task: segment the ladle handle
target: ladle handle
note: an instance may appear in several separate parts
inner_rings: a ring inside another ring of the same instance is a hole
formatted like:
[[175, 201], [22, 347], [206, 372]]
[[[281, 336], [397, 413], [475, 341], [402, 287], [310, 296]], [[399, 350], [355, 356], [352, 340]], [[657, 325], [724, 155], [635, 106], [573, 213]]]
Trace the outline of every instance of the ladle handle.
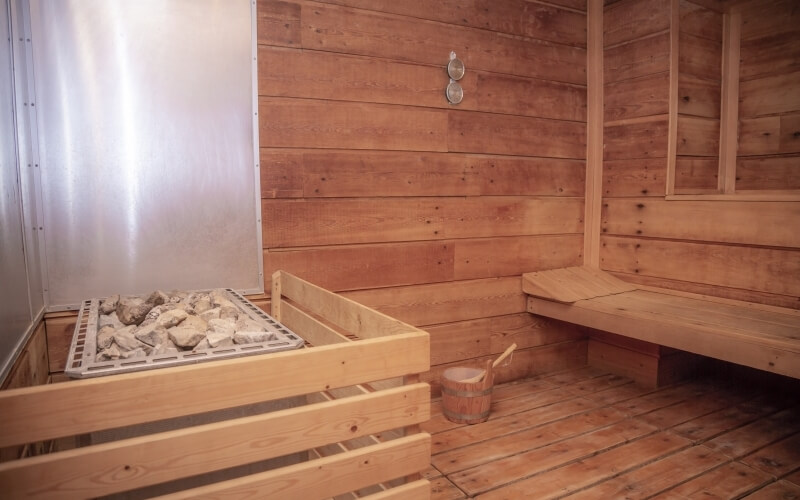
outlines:
[[514, 343], [510, 346], [493, 362], [492, 367], [494, 368], [496, 367], [507, 357], [516, 349], [517, 345], [518, 344]]
[[514, 343], [506, 349], [490, 366], [487, 361], [487, 369], [477, 375], [460, 381], [462, 383], [476, 383], [481, 382], [488, 373], [489, 369], [493, 369], [497, 366], [516, 349], [517, 345]]

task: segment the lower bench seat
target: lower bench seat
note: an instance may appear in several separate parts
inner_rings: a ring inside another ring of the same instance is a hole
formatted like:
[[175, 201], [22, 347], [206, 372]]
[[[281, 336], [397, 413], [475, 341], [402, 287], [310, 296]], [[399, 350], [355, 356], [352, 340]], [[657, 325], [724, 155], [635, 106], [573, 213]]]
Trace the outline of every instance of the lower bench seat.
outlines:
[[528, 295], [528, 312], [637, 339], [795, 378], [800, 378], [800, 311], [790, 309], [635, 285], [621, 281], [607, 273], [593, 269], [578, 267], [523, 274], [523, 289]]

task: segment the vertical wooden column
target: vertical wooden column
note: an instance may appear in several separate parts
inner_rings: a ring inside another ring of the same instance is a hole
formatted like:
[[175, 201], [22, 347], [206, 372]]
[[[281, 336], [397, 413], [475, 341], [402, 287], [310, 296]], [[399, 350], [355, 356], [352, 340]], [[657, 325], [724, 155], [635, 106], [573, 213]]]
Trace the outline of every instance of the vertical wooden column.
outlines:
[[670, 54], [669, 77], [668, 124], [668, 140], [667, 157], [666, 192], [667, 196], [675, 194], [675, 179], [677, 156], [678, 99], [679, 73], [679, 23], [680, 15], [679, 10], [680, 0], [671, 0], [670, 7]]
[[735, 178], [738, 138], [739, 69], [740, 63], [741, 14], [737, 8], [732, 7], [729, 13], [724, 16], [723, 36], [721, 103], [720, 137], [718, 191], [725, 194], [733, 194], [735, 190]]
[[584, 239], [584, 265], [599, 269], [599, 260], [602, 192], [603, 158], [603, 87], [604, 83], [603, 72], [603, 0], [589, 0], [587, 7], [587, 138]]

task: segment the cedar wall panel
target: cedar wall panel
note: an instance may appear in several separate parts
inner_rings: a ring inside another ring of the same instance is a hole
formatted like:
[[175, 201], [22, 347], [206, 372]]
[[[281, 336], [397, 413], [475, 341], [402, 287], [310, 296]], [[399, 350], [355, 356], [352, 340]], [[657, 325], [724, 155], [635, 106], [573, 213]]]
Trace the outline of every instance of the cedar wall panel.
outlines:
[[[506, 380], [532, 373], [531, 361], [550, 369], [586, 363], [585, 331], [527, 315], [519, 276], [524, 272], [575, 265], [582, 263], [586, 130], [586, 17], [584, 0], [533, 1], [445, 0], [440, 2], [372, 0], [258, 1], [259, 108], [262, 211], [265, 277], [280, 268], [432, 331], [432, 381], [448, 364], [481, 362], [516, 341], [521, 350], [500, 378]], [[443, 94], [448, 81], [445, 67], [452, 50], [465, 62], [464, 101], [456, 107], [448, 104]]]
[[[679, 0], [678, 74], [678, 93], [677, 156], [675, 178], [675, 193], [699, 192], [716, 189], [717, 185], [717, 167], [719, 152], [721, 89], [722, 40], [723, 17], [721, 13], [689, 0]], [[713, 164], [713, 168], [706, 168]]]
[[800, 11], [796, 1], [784, 0], [772, 1], [746, 6], [743, 12], [740, 73], [739, 143], [737, 163], [737, 189], [800, 189], [800, 104]]
[[669, 2], [650, 0], [620, 0], [606, 5], [604, 12], [604, 156], [603, 189], [604, 196], [664, 196], [665, 182], [667, 147], [670, 42], [669, 25]]
[[[605, 56], [606, 70], [605, 95], [605, 143], [601, 237], [601, 267], [633, 282], [800, 309], [800, 202], [776, 201], [748, 202], [739, 201], [665, 200], [666, 134], [669, 70], [643, 66], [618, 78], [620, 46], [639, 61], [669, 59], [668, 48], [653, 42], [669, 33], [637, 31], [638, 38], [619, 44], [606, 44]], [[800, 23], [796, 1], [753, 2], [754, 10], [743, 15], [739, 156], [737, 166], [737, 190], [800, 188], [800, 168], [796, 133], [800, 128], [800, 73], [794, 65]], [[719, 141], [721, 9], [712, 2], [680, 0], [679, 7], [678, 127], [676, 185], [691, 191], [716, 186]], [[651, 26], [653, 31], [668, 24], [668, 12], [651, 6], [649, 0], [622, 0], [606, 5], [604, 23], [623, 18], [640, 27]], [[764, 47], [792, 47], [796, 48], [774, 53]], [[638, 24], [628, 16], [639, 16]], [[651, 16], [663, 16], [660, 23]], [[621, 96], [620, 88], [629, 91]]]

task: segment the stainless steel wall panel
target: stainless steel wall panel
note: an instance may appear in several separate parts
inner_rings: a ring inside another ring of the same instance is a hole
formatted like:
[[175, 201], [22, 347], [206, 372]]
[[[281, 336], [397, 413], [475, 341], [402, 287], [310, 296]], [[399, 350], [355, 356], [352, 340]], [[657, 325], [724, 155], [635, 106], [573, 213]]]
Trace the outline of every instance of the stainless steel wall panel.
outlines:
[[9, 5], [7, 0], [3, 0], [0, 4], [0, 380], [6, 375], [31, 322], [31, 313], [28, 294], [28, 281], [25, 259], [22, 201], [19, 185], [17, 162], [17, 152], [14, 111], [13, 52], [10, 38]]
[[41, 315], [44, 307], [44, 298], [42, 269], [43, 239], [41, 213], [41, 187], [36, 142], [35, 107], [30, 105], [33, 100], [32, 54], [30, 48], [30, 33], [26, 0], [13, 0], [10, 5], [12, 37], [14, 44], [14, 83], [18, 161], [22, 202], [24, 240], [26, 251], [26, 266], [28, 274], [28, 293], [34, 322]]
[[49, 308], [77, 304], [81, 299], [116, 293], [142, 293], [154, 288], [199, 288], [226, 287], [251, 291], [261, 289], [256, 162], [254, 157], [251, 4], [248, 0], [30, 0], [40, 165], [42, 169], [43, 207]]

